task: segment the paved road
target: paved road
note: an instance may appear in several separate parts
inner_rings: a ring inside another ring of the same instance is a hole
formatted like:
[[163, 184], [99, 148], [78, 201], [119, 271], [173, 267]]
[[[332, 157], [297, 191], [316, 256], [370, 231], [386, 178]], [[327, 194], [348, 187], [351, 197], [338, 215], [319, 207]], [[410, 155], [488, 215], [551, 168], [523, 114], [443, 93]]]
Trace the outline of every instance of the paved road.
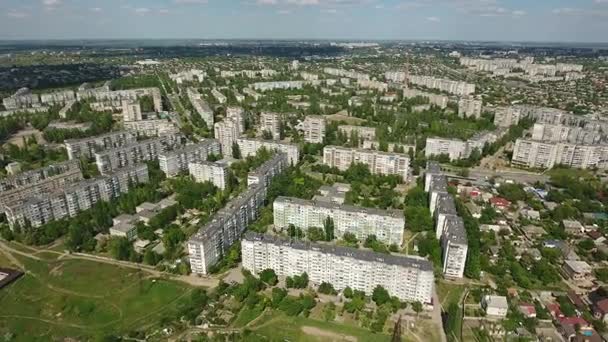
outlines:
[[437, 324], [440, 329], [440, 334], [441, 342], [447, 342], [447, 338], [445, 334], [441, 313], [442, 311], [441, 303], [438, 296], [437, 291], [438, 290], [434, 289], [433, 297], [433, 301], [434, 305], [433, 310], [431, 314], [432, 320]]

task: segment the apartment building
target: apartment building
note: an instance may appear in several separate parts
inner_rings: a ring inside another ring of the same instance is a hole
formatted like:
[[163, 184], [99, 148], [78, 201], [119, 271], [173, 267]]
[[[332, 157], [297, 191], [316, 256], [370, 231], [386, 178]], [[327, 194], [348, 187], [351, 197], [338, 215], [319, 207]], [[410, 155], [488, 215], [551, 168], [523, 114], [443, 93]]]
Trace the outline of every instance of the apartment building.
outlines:
[[248, 225], [254, 221], [259, 215], [260, 208], [265, 204], [267, 188], [263, 182], [249, 185], [246, 191], [230, 201], [226, 206], [215, 214], [212, 220], [191, 237], [188, 243], [189, 258], [192, 272], [198, 274], [208, 274], [212, 266], [217, 263], [222, 256], [226, 254], [231, 245], [239, 240], [241, 235]]
[[567, 142], [577, 144], [598, 144], [603, 140], [604, 136], [602, 132], [575, 126], [558, 125], [537, 123], [533, 125], [532, 134], [532, 140], [551, 142]]
[[[49, 192], [66, 187], [70, 184], [84, 180], [80, 167], [76, 166], [77, 167], [64, 170], [58, 170], [57, 173], [50, 173], [41, 178], [25, 178], [7, 177], [0, 184], [2, 188], [0, 192], [0, 212], [2, 212], [5, 205], [18, 201], [23, 200], [38, 194]], [[28, 173], [33, 172], [28, 170]]]
[[475, 84], [466, 83], [466, 82], [455, 81], [444, 79], [440, 79], [428, 76], [414, 76], [409, 76], [408, 82], [412, 84], [432, 89], [436, 89], [445, 92], [460, 96], [466, 96], [475, 93]]
[[277, 113], [267, 112], [262, 112], [260, 115], [260, 130], [263, 132], [269, 132], [273, 140], [281, 140], [281, 115]]
[[51, 177], [75, 171], [80, 171], [80, 165], [78, 161], [71, 160], [51, 165], [41, 168], [17, 173], [13, 175], [0, 179], [0, 192], [16, 189], [31, 185], [47, 179]]
[[357, 86], [360, 88], [367, 88], [376, 90], [380, 92], [384, 92], [388, 91], [388, 84], [383, 82], [371, 80], [370, 80], [361, 79], [357, 80]]
[[447, 107], [449, 100], [448, 96], [443, 95], [430, 93], [422, 91], [415, 89], [403, 88], [403, 94], [404, 98], [411, 98], [420, 97], [424, 98], [428, 100], [430, 104], [435, 105], [442, 109], [448, 108]]
[[368, 166], [372, 174], [387, 175], [397, 175], [401, 177], [404, 182], [408, 181], [409, 177], [409, 171], [410, 162], [409, 155], [405, 154], [362, 149], [350, 148], [335, 146], [326, 146], [323, 151], [323, 163], [331, 167], [335, 167], [342, 171], [346, 170], [354, 163], [361, 163]]
[[466, 232], [462, 218], [455, 216], [451, 216], [446, 219], [444, 231], [440, 239], [442, 250], [443, 272], [444, 276], [448, 278], [463, 278], [466, 264], [468, 249], [468, 242]]
[[202, 100], [201, 95], [196, 89], [192, 87], [187, 87], [187, 96], [190, 102], [195, 110], [201, 117], [206, 123], [207, 127], [211, 128], [214, 124], [214, 114], [208, 103]]
[[407, 78], [407, 74], [405, 72], [401, 71], [387, 71], [384, 76], [387, 81], [399, 83], [403, 83], [405, 82]]
[[218, 90], [214, 88], [211, 92], [212, 95], [216, 100], [219, 104], [224, 104], [227, 102], [227, 98], [223, 93]]
[[458, 105], [458, 113], [459, 117], [471, 118], [475, 118], [477, 119], [481, 117], [483, 100], [470, 97], [464, 97], [459, 100]]
[[158, 138], [150, 139], [137, 142], [101, 152], [94, 153], [95, 160], [99, 171], [103, 175], [107, 174], [114, 170], [144, 162], [158, 159], [158, 157], [165, 149], [170, 148], [178, 144], [180, 139], [176, 136], [166, 136]]
[[604, 168], [608, 167], [608, 145], [584, 145], [580, 144], [545, 142], [523, 139], [518, 139], [516, 142], [511, 162], [516, 165], [524, 166], [534, 168], [551, 168], [557, 165], [563, 165], [575, 168], [587, 169], [590, 168]]
[[252, 86], [254, 90], [265, 92], [266, 91], [278, 89], [302, 89], [304, 85], [305, 81], [275, 81], [271, 82], [258, 82], [253, 84]]
[[345, 134], [350, 138], [354, 133], [359, 139], [368, 140], [375, 140], [376, 136], [376, 129], [373, 127], [360, 126], [348, 125], [340, 125], [337, 130], [341, 131]]
[[195, 82], [202, 83], [206, 75], [206, 74], [203, 70], [195, 69], [190, 69], [192, 70], [183, 71], [173, 74], [169, 74], [169, 78], [174, 81], [179, 85], [185, 82]]
[[148, 183], [148, 172], [147, 165], [142, 164], [129, 168], [125, 168], [114, 173], [92, 179], [83, 180], [45, 193], [37, 193], [27, 198], [4, 205], [5, 214], [12, 229], [17, 225], [22, 226], [38, 227], [52, 221], [74, 216], [83, 211], [91, 208], [100, 201], [108, 201], [119, 196], [120, 194], [128, 192], [130, 184]]
[[222, 154], [226, 156], [232, 156], [233, 152], [232, 151], [233, 144], [236, 143], [242, 132], [240, 123], [230, 118], [226, 118], [226, 119], [220, 122], [216, 122], [214, 126], [214, 134], [215, 138], [219, 141], [221, 148]]
[[335, 235], [340, 238], [346, 233], [352, 233], [360, 240], [364, 240], [371, 235], [375, 235], [379, 241], [388, 244], [395, 244], [399, 247], [402, 243], [405, 221], [402, 211], [398, 210], [383, 210], [345, 205], [327, 202], [285, 197], [278, 197], [273, 204], [274, 224], [277, 229], [285, 229], [291, 224], [305, 230], [314, 227], [323, 227], [325, 220], [329, 217], [333, 219], [335, 228]]
[[190, 163], [202, 161], [206, 161], [208, 156], [211, 154], [220, 155], [220, 145], [218, 141], [214, 139], [203, 139], [198, 143], [188, 145], [182, 148], [161, 153], [158, 158], [159, 160], [160, 169], [165, 173], [167, 177], [173, 177], [182, 172], [188, 171]]
[[446, 230], [446, 223], [449, 217], [457, 217], [457, 213], [453, 196], [451, 194], [447, 193], [438, 192], [437, 195], [435, 205], [435, 209], [433, 213], [435, 224], [436, 237], [439, 241], [444, 234]]
[[441, 176], [442, 174], [440, 164], [434, 161], [427, 161], [426, 165], [425, 174], [424, 188], [425, 192], [429, 192], [432, 180], [431, 182], [431, 177], [436, 176]]
[[370, 76], [366, 74], [358, 72], [352, 70], [348, 70], [332, 68], [324, 68], [323, 71], [326, 75], [327, 74], [338, 77], [345, 77], [354, 79], [359, 80], [369, 80]]
[[256, 92], [252, 89], [248, 88], [243, 88], [242, 92], [247, 96], [249, 96], [253, 98], [256, 101], [260, 100], [263, 96], [263, 95]]
[[469, 156], [467, 142], [460, 140], [454, 139], [438, 138], [434, 138], [428, 137], [426, 141], [425, 154], [427, 158], [434, 156], [443, 155], [448, 155], [450, 160], [456, 160], [466, 158]]
[[80, 139], [69, 139], [64, 142], [68, 155], [69, 159], [92, 158], [96, 152], [120, 147], [137, 142], [136, 141], [136, 136], [129, 132], [125, 131], [117, 131], [93, 137]]
[[149, 120], [134, 121], [124, 122], [123, 124], [125, 129], [129, 131], [133, 132], [138, 136], [150, 137], [154, 137], [166, 135], [175, 135], [179, 133], [179, 127], [173, 122], [167, 119], [147, 119]]
[[194, 179], [197, 182], [210, 182], [220, 189], [225, 190], [227, 185], [229, 174], [229, 164], [222, 162], [212, 162], [200, 160], [200, 161], [191, 162], [187, 165], [189, 173]]
[[162, 103], [162, 99], [160, 89], [155, 87], [113, 91], [109, 91], [109, 84], [99, 88], [89, 88], [84, 85], [77, 91], [77, 97], [79, 101], [86, 100], [93, 100], [104, 106], [101, 107], [117, 109], [122, 108], [123, 101], [132, 102], [138, 101], [141, 97], [148, 97], [152, 98], [155, 112], [160, 112], [163, 110]]
[[326, 122], [324, 117], [319, 115], [310, 115], [305, 117], [304, 121], [298, 124], [297, 128], [303, 132], [304, 138], [306, 142], [317, 144], [323, 143], [325, 137], [326, 127]]
[[428, 194], [429, 192], [429, 208], [432, 216], [434, 214], [440, 196], [444, 194], [448, 194], [447, 189], [447, 178], [442, 174], [438, 175], [432, 175], [429, 179]]
[[300, 153], [299, 146], [295, 144], [272, 141], [267, 141], [260, 139], [255, 139], [241, 138], [237, 140], [243, 159], [244, 158], [255, 155], [259, 149], [264, 148], [271, 151], [278, 151], [287, 154], [288, 160], [291, 165], [296, 165], [299, 161]]
[[243, 268], [257, 275], [265, 269], [273, 269], [278, 276], [293, 276], [307, 273], [311, 282], [316, 285], [326, 282], [332, 284], [335, 289], [342, 290], [348, 287], [354, 290], [360, 290], [371, 296], [374, 288], [379, 285], [385, 288], [391, 296], [395, 296], [403, 301], [416, 301], [426, 304], [432, 304], [432, 298], [434, 283], [434, 277], [432, 264], [424, 258], [381, 254], [363, 250], [284, 239], [276, 236], [264, 235], [248, 232], [241, 241], [242, 250]]
[[42, 104], [51, 106], [56, 105], [62, 105], [76, 100], [76, 95], [74, 91], [70, 90], [65, 90], [61, 91], [54, 91], [49, 93], [45, 93], [40, 95], [40, 101]]
[[143, 120], [143, 115], [142, 111], [141, 106], [138, 100], [132, 101], [128, 100], [124, 100], [122, 103], [122, 107], [123, 121], [125, 122], [134, 121], [138, 121]]
[[513, 125], [517, 125], [522, 117], [522, 113], [520, 108], [514, 107], [502, 107], [495, 110], [494, 123], [497, 127], [509, 127]]
[[11, 96], [3, 99], [3, 103], [4, 107], [8, 110], [13, 110], [26, 108], [37, 107], [41, 107], [40, 98], [37, 94], [32, 93], [30, 89], [26, 88], [21, 88]]
[[262, 184], [267, 187], [269, 186], [272, 179], [276, 176], [283, 172], [289, 165], [288, 155], [282, 152], [278, 152], [273, 155], [273, 157], [264, 163], [259, 167], [248, 174], [248, 187], [257, 184]]

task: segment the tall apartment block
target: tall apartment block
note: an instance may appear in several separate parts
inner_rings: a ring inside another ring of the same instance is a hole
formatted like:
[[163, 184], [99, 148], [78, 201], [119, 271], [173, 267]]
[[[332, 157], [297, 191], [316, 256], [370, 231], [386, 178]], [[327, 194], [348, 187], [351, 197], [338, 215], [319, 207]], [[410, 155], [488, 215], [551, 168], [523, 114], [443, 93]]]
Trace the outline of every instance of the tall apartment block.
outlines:
[[77, 97], [79, 101], [90, 99], [97, 101], [113, 108], [122, 108], [123, 101], [130, 101], [128, 102], [136, 101], [141, 98], [147, 96], [152, 98], [155, 112], [162, 112], [162, 99], [160, 89], [155, 87], [124, 90], [110, 91], [108, 85], [100, 88], [86, 88], [81, 86], [81, 87], [77, 93]]
[[148, 170], [147, 165], [141, 164], [133, 167], [123, 169], [111, 174], [70, 184], [62, 188], [58, 188], [46, 193], [40, 193], [24, 199], [5, 205], [5, 212], [10, 226], [14, 228], [18, 224], [22, 226], [29, 225], [33, 227], [38, 227], [52, 221], [75, 216], [82, 211], [89, 209], [100, 201], [108, 201], [128, 191], [131, 184], [148, 183]]
[[281, 173], [286, 170], [289, 165], [287, 154], [280, 152], [274, 154], [272, 158], [264, 163], [259, 167], [248, 174], [248, 186], [258, 184], [262, 184], [267, 187], [269, 186], [272, 179]]
[[187, 87], [187, 96], [193, 107], [196, 111], [201, 117], [209, 128], [213, 127], [214, 123], [214, 115], [213, 111], [207, 103], [201, 99], [201, 94], [196, 89], [192, 87]]
[[248, 225], [254, 221], [259, 215], [260, 208], [264, 205], [266, 197], [267, 189], [263, 183], [258, 183], [248, 186], [247, 190], [232, 200], [212, 218], [212, 220], [191, 237], [188, 243], [189, 258], [191, 267], [193, 273], [202, 274], [209, 274], [209, 268], [218, 262], [223, 255], [225, 255], [232, 244], [240, 240], [241, 235]]
[[429, 137], [426, 141], [425, 154], [426, 158], [441, 155], [448, 155], [450, 160], [456, 160], [466, 158], [469, 156], [468, 146], [466, 141], [459, 140], [455, 139], [437, 138], [433, 138]]
[[435, 89], [449, 93], [461, 96], [466, 96], [475, 93], [475, 84], [466, 83], [466, 82], [455, 81], [444, 79], [440, 79], [428, 76], [417, 76], [413, 75], [408, 78], [409, 83], [416, 85], [423, 86], [431, 89]]
[[305, 117], [304, 121], [298, 125], [298, 129], [302, 131], [304, 135], [304, 140], [307, 142], [317, 144], [323, 143], [325, 137], [326, 127], [326, 122], [324, 116], [314, 115], [310, 115]]
[[443, 175], [431, 175], [429, 185], [429, 208], [432, 216], [436, 209], [439, 198], [442, 194], [448, 194], [447, 189], [447, 178]]
[[370, 76], [366, 74], [358, 72], [352, 70], [348, 70], [332, 68], [324, 68], [323, 71], [326, 74], [333, 75], [331, 76], [346, 77], [351, 78], [359, 80], [369, 80]]
[[392, 82], [401, 83], [405, 82], [407, 78], [407, 74], [405, 72], [401, 71], [389, 71], [385, 72], [385, 79]]
[[509, 127], [513, 125], [517, 125], [522, 117], [521, 109], [514, 107], [501, 107], [503, 108], [498, 108], [495, 112], [494, 120], [494, 124], [498, 127]]
[[136, 141], [136, 137], [132, 133], [125, 131], [117, 131], [93, 137], [81, 139], [73, 139], [65, 140], [65, 145], [69, 159], [92, 158], [96, 152], [100, 152], [106, 150], [120, 147], [137, 142]]
[[345, 134], [346, 134], [349, 139], [353, 134], [357, 135], [359, 139], [368, 140], [376, 140], [376, 129], [373, 127], [360, 126], [348, 125], [341, 125], [337, 128]]
[[101, 174], [104, 175], [118, 169], [147, 161], [156, 160], [160, 154], [164, 151], [166, 147], [170, 147], [174, 146], [178, 143], [179, 137], [173, 136], [165, 136], [165, 137], [150, 139], [141, 141], [116, 148], [100, 152], [94, 154], [97, 167]]
[[425, 304], [431, 304], [434, 285], [433, 267], [429, 261], [422, 258], [381, 254], [363, 250], [284, 239], [279, 237], [248, 232], [241, 241], [242, 250], [243, 268], [257, 275], [265, 269], [272, 269], [280, 276], [292, 276], [307, 273], [312, 284], [331, 283], [338, 291], [349, 287], [354, 290], [362, 291], [369, 295], [373, 292], [374, 288], [379, 285], [385, 288], [391, 296], [395, 296], [403, 301], [418, 301]]
[[244, 158], [246, 157], [255, 155], [259, 149], [264, 148], [271, 151], [276, 151], [281, 152], [287, 154], [288, 159], [290, 164], [295, 165], [298, 163], [300, 157], [300, 153], [298, 145], [289, 143], [278, 142], [274, 141], [267, 141], [260, 139], [253, 139], [241, 138], [237, 140], [241, 153]]
[[275, 81], [271, 82], [257, 82], [252, 85], [253, 89], [264, 92], [268, 90], [283, 89], [302, 89], [304, 85], [305, 81]]
[[522, 139], [516, 141], [511, 163], [518, 165], [535, 168], [551, 168], [557, 165], [563, 165], [575, 168], [587, 169], [590, 168], [604, 168], [608, 167], [608, 145], [581, 145], [569, 143], [563, 143], [545, 142]]
[[432, 176], [438, 176], [442, 175], [440, 164], [434, 161], [427, 161], [426, 166], [425, 173], [425, 177], [424, 188], [425, 192], [429, 192], [430, 191], [431, 179]]
[[482, 100], [470, 97], [466, 97], [460, 99], [458, 103], [458, 113], [459, 117], [471, 118], [477, 118], [477, 119], [481, 117], [482, 109]]
[[224, 104], [227, 102], [227, 98], [223, 93], [218, 90], [214, 88], [211, 92], [212, 96], [216, 99], [218, 103], [223, 104]]
[[341, 237], [346, 233], [352, 233], [360, 240], [364, 240], [371, 235], [375, 235], [379, 241], [388, 244], [402, 245], [405, 221], [402, 210], [383, 210], [345, 205], [322, 201], [307, 200], [287, 197], [279, 197], [273, 202], [274, 224], [276, 228], [283, 229], [292, 224], [297, 227], [306, 230], [313, 227], [323, 227], [325, 221], [328, 217], [333, 218], [336, 236]]
[[49, 166], [41, 169], [29, 171], [5, 178], [0, 183], [0, 212], [4, 211], [4, 206], [13, 202], [23, 200], [32, 196], [53, 191], [83, 180], [83, 176], [77, 161], [71, 161]]
[[233, 145], [244, 131], [244, 126], [243, 109], [236, 107], [228, 107], [226, 117], [223, 121], [215, 123], [214, 128], [214, 137], [220, 142], [222, 154], [228, 157], [232, 157], [232, 147]]
[[453, 196], [448, 193], [439, 193], [437, 197], [436, 204], [436, 208], [433, 213], [435, 224], [436, 238], [440, 240], [446, 229], [446, 222], [449, 217], [453, 217], [457, 216], [457, 213]]
[[588, 129], [577, 126], [572, 126], [549, 124], [535, 123], [532, 130], [532, 140], [548, 142], [566, 142], [576, 144], [598, 144], [603, 140], [606, 135], [599, 130]]
[[153, 137], [169, 135], [175, 135], [179, 133], [179, 127], [173, 122], [168, 119], [145, 119], [147, 120], [135, 121], [129, 121], [123, 123], [125, 129], [135, 133], [139, 136], [148, 137]]
[[273, 140], [281, 140], [281, 118], [280, 114], [276, 113], [268, 112], [262, 112], [260, 115], [260, 130], [263, 132], [269, 132]]
[[420, 97], [424, 98], [428, 100], [430, 104], [435, 105], [442, 109], [446, 109], [449, 101], [449, 97], [444, 95], [436, 94], [422, 91], [415, 89], [403, 88], [403, 94], [404, 98], [411, 98]]
[[368, 166], [372, 174], [387, 175], [397, 175], [401, 177], [403, 181], [407, 181], [409, 177], [409, 167], [410, 163], [409, 154], [393, 153], [371, 150], [359, 149], [334, 146], [326, 146], [323, 151], [323, 163], [331, 167], [335, 167], [342, 171], [346, 170], [354, 163], [361, 163]]
[[203, 161], [197, 161], [195, 162], [189, 162], [188, 167], [189, 174], [193, 177], [196, 182], [205, 182], [209, 181], [220, 189], [225, 190], [228, 181], [229, 171], [229, 167], [226, 163]]
[[440, 239], [442, 250], [443, 272], [444, 276], [450, 278], [463, 278], [466, 264], [468, 249], [468, 242], [466, 232], [462, 218], [455, 216], [451, 216], [446, 219], [444, 231]]
[[122, 105], [123, 121], [125, 122], [134, 121], [138, 121], [143, 120], [143, 115], [142, 111], [141, 106], [138, 100], [130, 101], [132, 100], [122, 100]]
[[13, 110], [40, 106], [40, 98], [38, 94], [32, 93], [30, 89], [26, 88], [21, 88], [16, 91], [14, 95], [3, 99], [3, 103], [4, 107], [8, 110]]
[[203, 139], [198, 143], [186, 146], [182, 148], [161, 153], [158, 158], [159, 160], [160, 169], [165, 173], [167, 177], [173, 177], [182, 172], [188, 171], [190, 163], [202, 161], [205, 161], [210, 154], [220, 155], [220, 145], [218, 141], [214, 139]]

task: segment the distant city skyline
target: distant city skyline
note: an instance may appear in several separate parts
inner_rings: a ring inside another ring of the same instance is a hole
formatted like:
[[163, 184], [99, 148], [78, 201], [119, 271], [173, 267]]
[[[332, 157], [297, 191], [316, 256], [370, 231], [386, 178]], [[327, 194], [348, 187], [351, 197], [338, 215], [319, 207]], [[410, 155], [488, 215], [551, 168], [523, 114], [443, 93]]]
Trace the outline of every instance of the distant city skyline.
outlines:
[[0, 0], [0, 39], [163, 39], [182, 38], [215, 39], [389, 39], [515, 41], [588, 42], [608, 42], [608, 0], [334, 0]]

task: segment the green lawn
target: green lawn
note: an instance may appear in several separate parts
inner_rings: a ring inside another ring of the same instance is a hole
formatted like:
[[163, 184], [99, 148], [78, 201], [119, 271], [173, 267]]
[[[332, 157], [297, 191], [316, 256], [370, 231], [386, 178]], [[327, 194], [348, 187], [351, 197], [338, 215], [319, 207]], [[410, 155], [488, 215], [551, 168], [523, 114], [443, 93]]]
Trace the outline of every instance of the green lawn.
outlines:
[[145, 329], [157, 325], [162, 315], [171, 315], [179, 304], [187, 299], [191, 288], [177, 283], [160, 279], [153, 279], [138, 271], [90, 261], [72, 259], [39, 261], [21, 256], [15, 255], [18, 260], [25, 265], [28, 273], [18, 281], [0, 291], [0, 337], [9, 332], [16, 335], [16, 341], [39, 341], [62, 340], [65, 336], [87, 341], [96, 336]]
[[250, 327], [253, 332], [251, 341], [258, 341], [265, 338], [271, 341], [313, 342], [322, 341], [342, 341], [349, 337], [353, 337], [359, 341], [372, 341], [377, 342], [390, 341], [390, 335], [375, 334], [366, 329], [348, 325], [328, 322], [302, 317], [289, 317], [282, 313], [276, 311], [267, 313]]
[[439, 299], [444, 309], [448, 310], [447, 309], [450, 303], [455, 303], [460, 304], [460, 300], [463, 293], [466, 289], [466, 287], [462, 285], [450, 284], [452, 283], [437, 282], [436, 286]]

